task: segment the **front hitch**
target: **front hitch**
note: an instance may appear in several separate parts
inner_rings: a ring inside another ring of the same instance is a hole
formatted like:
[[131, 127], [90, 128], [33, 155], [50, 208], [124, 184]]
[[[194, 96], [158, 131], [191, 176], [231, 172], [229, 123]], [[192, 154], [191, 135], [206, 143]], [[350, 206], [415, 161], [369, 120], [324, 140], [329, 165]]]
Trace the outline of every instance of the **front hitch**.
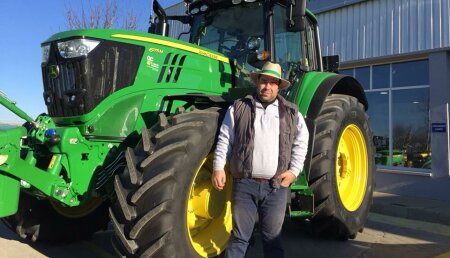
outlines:
[[[18, 159], [20, 159], [20, 142], [22, 137], [26, 135], [26, 130], [23, 126], [6, 130], [0, 130], [0, 166], [9, 166], [9, 164], [13, 164]], [[10, 176], [2, 171], [0, 171], [0, 217], [2, 217], [14, 214], [17, 210], [19, 200], [20, 184], [19, 180]], [[21, 118], [32, 124], [33, 119], [22, 110], [16, 106], [14, 101], [9, 100], [6, 96], [6, 94], [0, 91], [0, 104], [2, 105]]]
[[[23, 126], [7, 130], [0, 130], [0, 167], [8, 167], [16, 162], [20, 157], [20, 142], [22, 137], [26, 135], [26, 130]], [[0, 170], [0, 217], [11, 215], [16, 213], [18, 207], [20, 187], [20, 183], [18, 179], [11, 176], [4, 172]]]

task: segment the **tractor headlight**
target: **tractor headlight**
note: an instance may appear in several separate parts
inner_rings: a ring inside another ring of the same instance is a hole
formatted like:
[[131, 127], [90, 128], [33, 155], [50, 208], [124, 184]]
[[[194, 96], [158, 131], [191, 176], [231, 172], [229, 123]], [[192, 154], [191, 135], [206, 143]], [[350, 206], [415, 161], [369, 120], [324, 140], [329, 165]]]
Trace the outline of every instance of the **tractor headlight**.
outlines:
[[198, 8], [194, 8], [189, 12], [193, 15], [195, 15], [199, 13], [200, 9]]
[[57, 43], [58, 48], [60, 55], [64, 58], [71, 58], [83, 56], [87, 56], [89, 52], [91, 52], [100, 42], [100, 41], [88, 39], [72, 39], [74, 40], [70, 40]]
[[46, 63], [47, 62], [49, 58], [50, 48], [50, 44], [45, 45], [41, 46], [42, 58], [42, 63]]
[[260, 47], [260, 43], [261, 39], [256, 37], [250, 37], [247, 42], [247, 48], [252, 51], [255, 51], [259, 49]]
[[208, 10], [208, 6], [204, 4], [204, 5], [201, 6], [200, 9], [201, 12], [204, 12]]

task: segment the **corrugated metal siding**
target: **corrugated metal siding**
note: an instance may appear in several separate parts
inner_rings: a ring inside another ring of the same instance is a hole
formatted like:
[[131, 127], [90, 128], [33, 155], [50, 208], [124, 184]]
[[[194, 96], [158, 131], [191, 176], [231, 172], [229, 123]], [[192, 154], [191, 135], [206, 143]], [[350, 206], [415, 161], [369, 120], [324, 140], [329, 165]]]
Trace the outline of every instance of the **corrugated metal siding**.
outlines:
[[[182, 32], [188, 32], [190, 27], [189, 26], [177, 21], [169, 21], [169, 37], [176, 38], [178, 38]], [[185, 15], [186, 13], [186, 8], [184, 2], [179, 2], [181, 3], [176, 4], [165, 9], [166, 15]], [[186, 41], [190, 40], [189, 39], [189, 35], [183, 34], [185, 35], [181, 35], [180, 39]]]
[[319, 22], [323, 55], [340, 55], [340, 61], [349, 61], [388, 55], [409, 53], [417, 51], [450, 46], [450, 27], [449, 23], [450, 7], [450, 0], [372, 0], [325, 12], [317, 15]]

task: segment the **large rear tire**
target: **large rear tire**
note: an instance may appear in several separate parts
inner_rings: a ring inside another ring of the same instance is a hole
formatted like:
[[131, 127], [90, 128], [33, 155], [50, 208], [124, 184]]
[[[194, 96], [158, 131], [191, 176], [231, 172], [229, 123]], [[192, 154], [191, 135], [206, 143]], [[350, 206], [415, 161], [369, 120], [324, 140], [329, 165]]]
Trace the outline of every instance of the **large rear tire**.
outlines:
[[89, 239], [94, 233], [100, 230], [106, 230], [109, 221], [108, 214], [108, 203], [99, 199], [93, 198], [76, 207], [67, 207], [63, 206], [56, 201], [40, 200], [22, 191], [20, 198], [17, 214], [1, 219], [7, 227], [24, 239], [30, 239], [35, 242], [60, 243], [67, 243]]
[[127, 166], [123, 174], [115, 176], [115, 189], [117, 196], [117, 202], [109, 211], [115, 231], [113, 246], [120, 255], [130, 257], [209, 257], [216, 256], [225, 250], [231, 231], [231, 183], [228, 183], [226, 189], [220, 192], [215, 190], [211, 185], [212, 162], [212, 151], [219, 121], [219, 108], [209, 108], [204, 110], [196, 110], [180, 114], [167, 118], [161, 114], [159, 123], [150, 130], [143, 130], [141, 143], [134, 149], [128, 149], [126, 154]]
[[309, 184], [314, 193], [315, 205], [315, 214], [311, 221], [315, 233], [323, 237], [345, 240], [356, 237], [357, 232], [362, 230], [367, 218], [372, 201], [373, 187], [373, 177], [375, 169], [372, 135], [368, 122], [368, 118], [364, 111], [364, 107], [356, 98], [346, 95], [335, 94], [328, 96], [316, 121], [316, 133], [309, 179]]

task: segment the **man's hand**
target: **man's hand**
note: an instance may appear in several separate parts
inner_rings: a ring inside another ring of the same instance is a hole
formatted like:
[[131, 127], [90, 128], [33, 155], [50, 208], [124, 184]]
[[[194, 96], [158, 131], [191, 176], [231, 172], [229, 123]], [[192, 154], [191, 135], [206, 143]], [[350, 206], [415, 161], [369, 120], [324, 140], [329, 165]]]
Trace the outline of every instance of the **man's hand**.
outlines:
[[224, 170], [214, 170], [211, 178], [213, 187], [219, 191], [223, 190], [224, 187], [226, 182], [226, 175]]
[[295, 181], [296, 177], [290, 170], [287, 170], [279, 175], [278, 178], [280, 178], [281, 182], [281, 186], [285, 187], [289, 187], [291, 183]]

